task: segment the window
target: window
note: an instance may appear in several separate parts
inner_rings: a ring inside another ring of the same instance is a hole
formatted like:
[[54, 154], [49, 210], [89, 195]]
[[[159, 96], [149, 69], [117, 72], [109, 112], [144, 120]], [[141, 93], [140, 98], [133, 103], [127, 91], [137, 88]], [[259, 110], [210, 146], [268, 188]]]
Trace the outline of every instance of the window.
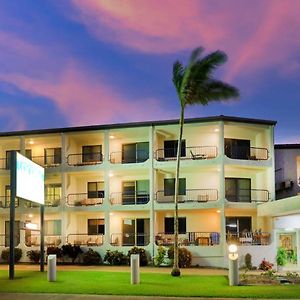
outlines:
[[45, 220], [44, 225], [45, 230], [45, 234], [46, 236], [51, 235], [61, 235], [61, 220]]
[[44, 149], [44, 163], [46, 166], [49, 165], [56, 165], [61, 164], [61, 148], [59, 147], [57, 148], [48, 148]]
[[61, 198], [62, 189], [61, 184], [48, 184], [46, 185], [45, 186], [45, 205], [50, 206], [58, 206], [60, 202]]
[[225, 151], [225, 155], [230, 158], [237, 159], [249, 159], [250, 155], [250, 140], [236, 139], [225, 138], [225, 144], [224, 142]]
[[[177, 156], [178, 140], [167, 140], [169, 141], [164, 141], [164, 157], [167, 158], [173, 158]], [[186, 155], [186, 144], [185, 140], [182, 140], [181, 149], [181, 157], [185, 157]]]
[[85, 163], [98, 162], [102, 161], [102, 145], [91, 145], [89, 146], [82, 146], [82, 162]]
[[235, 235], [247, 231], [247, 232], [251, 232], [252, 230], [252, 222], [251, 217], [226, 217], [226, 232], [230, 234], [234, 234]]
[[[20, 221], [15, 221], [14, 231], [15, 245], [16, 246], [18, 246], [20, 242]], [[5, 247], [9, 247], [10, 241], [10, 221], [5, 221]]]
[[148, 245], [150, 240], [149, 241], [150, 231], [150, 219], [123, 219], [123, 235], [122, 237], [123, 245], [127, 245], [130, 246], [134, 245], [141, 246]]
[[103, 219], [88, 219], [88, 235], [98, 235], [100, 234], [104, 235], [105, 233], [105, 220]]
[[[171, 196], [175, 195], [175, 178], [171, 178], [169, 179], [164, 179], [164, 195], [167, 196]], [[179, 195], [186, 195], [186, 179], [184, 178], [179, 178]]]
[[[13, 150], [7, 150], [6, 153], [6, 169], [9, 170], [10, 168], [10, 163], [11, 155], [12, 151], [15, 151]], [[31, 149], [26, 149], [25, 152], [25, 157], [27, 157], [29, 159], [33, 158], [32, 157], [32, 153]], [[20, 153], [20, 150], [16, 150], [16, 151]]]
[[[8, 207], [6, 208], [10, 207], [10, 202], [11, 198], [10, 200], [11, 193], [10, 186], [8, 185], [6, 186], [5, 187], [5, 200], [4, 207]], [[15, 207], [18, 207], [19, 205], [19, 198], [16, 198], [15, 203]]]
[[149, 180], [139, 180], [137, 181], [133, 181], [123, 182], [122, 203], [123, 204], [143, 204], [148, 203], [149, 199]]
[[122, 163], [134, 163], [145, 162], [149, 157], [149, 143], [147, 142], [141, 142], [139, 143], [123, 144], [122, 147]]
[[[164, 228], [165, 228], [164, 232], [167, 234], [174, 234], [174, 217], [165, 217], [164, 222]], [[179, 234], [185, 234], [186, 232], [186, 217], [179, 217], [178, 220], [178, 230]]]
[[88, 197], [89, 199], [96, 198], [104, 198], [104, 192], [105, 194], [104, 187], [104, 182], [88, 182], [88, 187], [87, 185], [88, 193]]
[[251, 179], [245, 178], [225, 178], [225, 196], [228, 201], [233, 202], [251, 202]]

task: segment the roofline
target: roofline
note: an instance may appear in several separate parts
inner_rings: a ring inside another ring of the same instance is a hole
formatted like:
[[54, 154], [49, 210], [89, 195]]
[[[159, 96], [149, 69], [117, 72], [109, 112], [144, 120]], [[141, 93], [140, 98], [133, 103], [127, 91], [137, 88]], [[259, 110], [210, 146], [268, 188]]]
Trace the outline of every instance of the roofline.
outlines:
[[[82, 126], [70, 127], [58, 128], [46, 129], [26, 130], [22, 131], [0, 132], [0, 137], [9, 136], [21, 136], [25, 135], [46, 134], [57, 133], [76, 132], [85, 131], [100, 130], [121, 128], [144, 127], [150, 126], [169, 125], [178, 124], [180, 119], [170, 119], [172, 120], [148, 121], [139, 122], [121, 123], [111, 124]], [[201, 123], [219, 121], [223, 121], [245, 123], [254, 124], [271, 125], [275, 126], [277, 122], [272, 120], [268, 120], [248, 118], [229, 116], [219, 115], [221, 116], [216, 116], [197, 118], [189, 118], [185, 119], [185, 123]]]
[[300, 144], [298, 143], [294, 144], [278, 144], [274, 145], [275, 149], [300, 149]]

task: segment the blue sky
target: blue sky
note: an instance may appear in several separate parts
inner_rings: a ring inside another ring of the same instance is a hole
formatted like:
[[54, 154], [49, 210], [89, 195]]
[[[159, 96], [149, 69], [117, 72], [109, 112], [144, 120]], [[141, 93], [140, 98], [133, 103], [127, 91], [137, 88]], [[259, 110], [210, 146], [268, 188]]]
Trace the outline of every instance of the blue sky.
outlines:
[[256, 0], [250, 1], [242, 0], [212, 1], [200, 0], [166, 0], [162, 1], [148, 0], [87, 0], [43, 1], [29, 0], [23, 1], [5, 0], [0, 2], [0, 131], [47, 128], [177, 118], [179, 114], [179, 105], [171, 80], [172, 64], [177, 58], [185, 63], [192, 49], [200, 45], [211, 51], [218, 49], [225, 51], [229, 57], [229, 62], [217, 72], [217, 77], [239, 88], [241, 95], [239, 102], [213, 103], [205, 107], [196, 106], [187, 110], [186, 117], [197, 117], [217, 115], [226, 115], [276, 120], [276, 142], [285, 143], [300, 142], [299, 100], [300, 96], [300, 2], [296, 0]]

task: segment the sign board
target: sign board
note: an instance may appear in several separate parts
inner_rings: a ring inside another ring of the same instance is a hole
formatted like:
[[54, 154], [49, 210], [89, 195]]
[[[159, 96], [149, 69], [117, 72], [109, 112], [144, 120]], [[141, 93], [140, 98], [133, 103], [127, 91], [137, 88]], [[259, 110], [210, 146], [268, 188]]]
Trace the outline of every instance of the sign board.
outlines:
[[39, 204], [44, 204], [44, 168], [33, 162], [24, 156], [19, 153], [16, 153], [16, 196]]

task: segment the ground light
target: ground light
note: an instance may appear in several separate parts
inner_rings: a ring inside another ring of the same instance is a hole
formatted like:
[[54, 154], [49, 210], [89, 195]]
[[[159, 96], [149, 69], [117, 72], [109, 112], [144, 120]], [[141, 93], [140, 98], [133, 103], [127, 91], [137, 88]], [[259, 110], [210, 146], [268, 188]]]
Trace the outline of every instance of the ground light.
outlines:
[[228, 247], [229, 256], [228, 254], [229, 261], [229, 271], [228, 275], [229, 279], [229, 284], [230, 286], [234, 286], [239, 284], [239, 280], [238, 263], [238, 248], [236, 244], [230, 244]]

